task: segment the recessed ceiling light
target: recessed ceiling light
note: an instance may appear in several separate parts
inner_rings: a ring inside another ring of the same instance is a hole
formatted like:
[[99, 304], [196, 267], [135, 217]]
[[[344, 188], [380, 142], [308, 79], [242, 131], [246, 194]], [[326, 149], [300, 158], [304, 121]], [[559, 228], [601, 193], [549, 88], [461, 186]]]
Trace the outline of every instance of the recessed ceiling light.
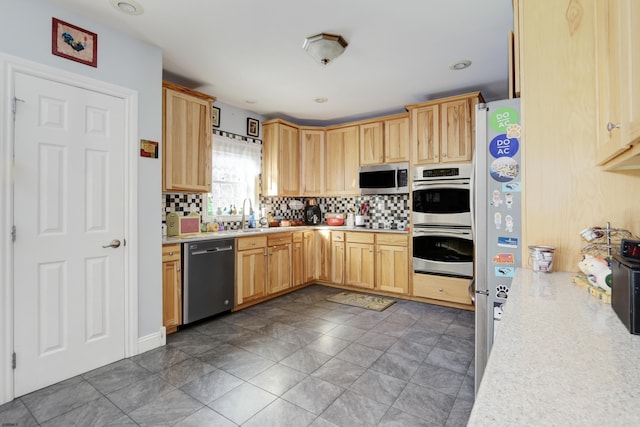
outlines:
[[112, 6], [121, 12], [131, 15], [141, 15], [144, 11], [143, 7], [139, 3], [134, 0], [109, 0]]
[[467, 68], [473, 63], [469, 60], [462, 60], [450, 65], [449, 69], [450, 68], [452, 70], [462, 70]]
[[258, 101], [252, 99], [248, 99], [244, 101], [246, 102], [244, 103], [250, 104], [254, 104]]
[[324, 97], [320, 97], [313, 100], [317, 103], [326, 103], [328, 100], [328, 98]]

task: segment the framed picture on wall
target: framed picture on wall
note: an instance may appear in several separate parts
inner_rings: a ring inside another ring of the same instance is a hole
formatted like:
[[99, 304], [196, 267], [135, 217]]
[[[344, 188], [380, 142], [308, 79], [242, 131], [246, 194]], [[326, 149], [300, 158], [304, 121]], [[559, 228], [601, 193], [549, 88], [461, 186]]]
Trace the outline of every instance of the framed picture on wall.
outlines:
[[258, 137], [259, 135], [259, 121], [256, 119], [251, 118], [247, 118], [247, 135], [253, 137]]
[[97, 34], [60, 20], [56, 18], [52, 18], [52, 54], [58, 56], [88, 65], [93, 67], [97, 67]]
[[212, 123], [213, 127], [219, 127], [220, 125], [220, 108], [213, 106], [212, 109]]

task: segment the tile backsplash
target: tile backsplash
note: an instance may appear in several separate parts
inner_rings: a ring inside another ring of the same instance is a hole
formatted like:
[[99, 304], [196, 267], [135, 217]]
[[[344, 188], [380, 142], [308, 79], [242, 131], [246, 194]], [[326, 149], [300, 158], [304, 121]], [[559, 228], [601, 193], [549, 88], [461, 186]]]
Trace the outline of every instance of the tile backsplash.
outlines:
[[[409, 224], [409, 194], [401, 195], [368, 195], [349, 197], [320, 197], [316, 199], [323, 213], [345, 213], [352, 209], [356, 209], [363, 203], [369, 204], [369, 212], [365, 217], [365, 227], [373, 229], [389, 229], [403, 228]], [[202, 194], [190, 194], [162, 193], [162, 224], [166, 222], [166, 213], [177, 212], [185, 215], [194, 212], [204, 216], [206, 209]], [[303, 202], [308, 198], [300, 197], [260, 197], [260, 205], [267, 208], [275, 218], [298, 220], [303, 220], [303, 210], [294, 210], [289, 207], [290, 201], [297, 200]], [[240, 225], [239, 221], [223, 222], [225, 229], [237, 229]]]

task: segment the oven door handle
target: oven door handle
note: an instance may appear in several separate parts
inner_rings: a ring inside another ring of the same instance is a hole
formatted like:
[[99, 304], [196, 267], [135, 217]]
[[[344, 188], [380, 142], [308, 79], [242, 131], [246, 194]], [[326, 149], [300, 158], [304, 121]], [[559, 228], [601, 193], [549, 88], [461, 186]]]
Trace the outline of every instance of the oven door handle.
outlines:
[[421, 181], [414, 181], [412, 187], [413, 190], [423, 190], [436, 188], [449, 189], [471, 189], [470, 180], [457, 180], [459, 181], [441, 182], [437, 182], [431, 181], [427, 182]]
[[442, 237], [454, 237], [465, 238], [469, 240], [473, 240], [473, 236], [471, 232], [467, 231], [445, 230], [447, 231], [439, 230], [422, 230], [414, 228], [413, 237], [423, 237], [427, 236]]

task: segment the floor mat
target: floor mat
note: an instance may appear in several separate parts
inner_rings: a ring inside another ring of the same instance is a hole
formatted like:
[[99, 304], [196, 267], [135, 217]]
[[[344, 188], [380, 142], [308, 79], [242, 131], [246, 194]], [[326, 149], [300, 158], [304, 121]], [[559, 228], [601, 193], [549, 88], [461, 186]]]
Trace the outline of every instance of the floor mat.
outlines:
[[325, 298], [329, 301], [378, 311], [382, 311], [384, 310], [396, 302], [394, 300], [377, 296], [373, 296], [352, 292], [342, 292], [335, 295]]

